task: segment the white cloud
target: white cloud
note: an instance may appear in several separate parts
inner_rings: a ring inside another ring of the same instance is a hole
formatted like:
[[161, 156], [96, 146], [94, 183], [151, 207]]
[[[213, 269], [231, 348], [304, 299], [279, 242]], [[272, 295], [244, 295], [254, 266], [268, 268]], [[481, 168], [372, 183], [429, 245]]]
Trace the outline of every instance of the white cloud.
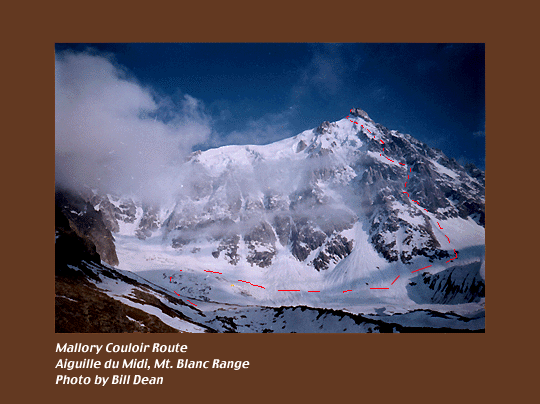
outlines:
[[56, 180], [63, 185], [73, 188], [87, 186], [107, 192], [139, 192], [150, 198], [165, 191], [157, 187], [158, 179], [172, 171], [171, 167], [189, 153], [194, 145], [206, 141], [211, 135], [210, 119], [204, 112], [203, 103], [186, 94], [176, 103], [129, 78], [123, 68], [115, 65], [112, 59], [87, 53], [66, 52], [55, 56], [55, 136]]

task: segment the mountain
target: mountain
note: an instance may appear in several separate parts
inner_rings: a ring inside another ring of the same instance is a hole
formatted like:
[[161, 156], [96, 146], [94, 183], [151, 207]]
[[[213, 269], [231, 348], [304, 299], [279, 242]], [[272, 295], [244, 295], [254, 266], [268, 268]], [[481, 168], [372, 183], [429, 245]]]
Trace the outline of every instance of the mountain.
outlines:
[[[57, 191], [57, 205], [77, 235], [91, 240], [103, 263], [133, 272], [169, 293], [190, 296], [190, 302], [213, 309], [220, 303], [264, 307], [307, 307], [377, 315], [377, 321], [398, 315], [416, 319], [409, 326], [432, 328], [432, 313], [452, 313], [461, 316], [473, 315], [478, 330], [485, 297], [485, 175], [473, 165], [464, 166], [410, 136], [374, 123], [365, 111], [354, 108], [346, 118], [332, 123], [325, 121], [317, 128], [305, 131], [294, 137], [263, 146], [228, 146], [192, 153], [184, 162], [169, 172], [171, 195], [159, 203], [145, 201], [136, 195], [111, 195], [88, 190], [75, 196]], [[450, 319], [441, 328], [461, 328], [468, 321]]]

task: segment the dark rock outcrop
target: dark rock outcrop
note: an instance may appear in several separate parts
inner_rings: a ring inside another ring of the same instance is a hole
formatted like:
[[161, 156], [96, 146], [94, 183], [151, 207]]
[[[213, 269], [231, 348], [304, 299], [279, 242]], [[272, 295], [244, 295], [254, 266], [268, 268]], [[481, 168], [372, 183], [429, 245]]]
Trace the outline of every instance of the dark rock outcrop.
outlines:
[[[86, 201], [80, 196], [72, 192], [65, 190], [57, 189], [55, 193], [55, 201], [57, 215], [61, 213], [67, 220], [70, 229], [78, 236], [83, 239], [86, 244], [93, 244], [97, 253], [102, 260], [110, 265], [118, 265], [118, 260], [114, 243], [114, 238], [111, 232], [106, 226], [101, 212], [95, 210], [93, 206], [90, 202]], [[60, 218], [59, 221], [66, 223], [64, 219]]]
[[420, 304], [457, 304], [475, 302], [479, 302], [485, 295], [485, 283], [480, 274], [481, 261], [477, 261], [467, 265], [455, 265], [435, 274], [425, 272], [412, 279], [407, 288], [409, 297], [414, 301]]
[[363, 118], [363, 119], [371, 121], [371, 119], [365, 111], [359, 108], [352, 108], [350, 112], [351, 115], [353, 116], [357, 116]]
[[298, 153], [306, 149], [307, 145], [302, 139], [297, 145], [296, 150], [297, 154]]
[[317, 271], [329, 269], [329, 264], [332, 260], [335, 264], [340, 260], [348, 256], [352, 251], [353, 246], [353, 242], [348, 240], [344, 237], [338, 234], [331, 238], [325, 246], [324, 251], [320, 251], [316, 258], [313, 261], [313, 265]]

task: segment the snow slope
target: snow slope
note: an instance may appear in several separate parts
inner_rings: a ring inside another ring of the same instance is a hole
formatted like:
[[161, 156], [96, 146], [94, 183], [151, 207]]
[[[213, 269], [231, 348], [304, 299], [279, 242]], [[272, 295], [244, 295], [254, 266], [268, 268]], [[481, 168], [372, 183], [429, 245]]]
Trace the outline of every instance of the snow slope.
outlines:
[[[484, 185], [483, 176], [474, 175], [438, 150], [432, 149], [412, 137], [377, 125], [364, 113], [339, 120], [268, 145], [228, 146], [195, 153], [185, 162], [171, 186], [178, 190], [177, 199], [154, 207], [155, 225], [145, 227], [150, 210], [135, 197], [108, 197], [113, 207], [110, 216], [119, 223], [114, 235], [120, 269], [133, 272], [173, 293], [187, 297], [201, 308], [221, 303], [241, 306], [260, 305], [272, 307], [305, 305], [311, 307], [343, 310], [353, 313], [375, 313], [383, 307], [385, 313], [405, 313], [428, 309], [440, 312], [471, 313], [482, 310], [484, 299], [454, 304], [420, 303], [410, 298], [410, 283], [422, 273], [433, 274], [479, 262], [481, 278], [485, 279]], [[106, 205], [100, 200], [96, 207], [103, 210]]]

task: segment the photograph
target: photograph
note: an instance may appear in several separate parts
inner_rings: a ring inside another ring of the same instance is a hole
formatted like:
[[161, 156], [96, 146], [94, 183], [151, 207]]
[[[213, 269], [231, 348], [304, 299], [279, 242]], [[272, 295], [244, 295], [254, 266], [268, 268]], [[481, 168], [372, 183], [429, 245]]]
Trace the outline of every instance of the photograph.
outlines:
[[59, 43], [55, 46], [55, 245], [55, 333], [485, 333], [485, 43]]

